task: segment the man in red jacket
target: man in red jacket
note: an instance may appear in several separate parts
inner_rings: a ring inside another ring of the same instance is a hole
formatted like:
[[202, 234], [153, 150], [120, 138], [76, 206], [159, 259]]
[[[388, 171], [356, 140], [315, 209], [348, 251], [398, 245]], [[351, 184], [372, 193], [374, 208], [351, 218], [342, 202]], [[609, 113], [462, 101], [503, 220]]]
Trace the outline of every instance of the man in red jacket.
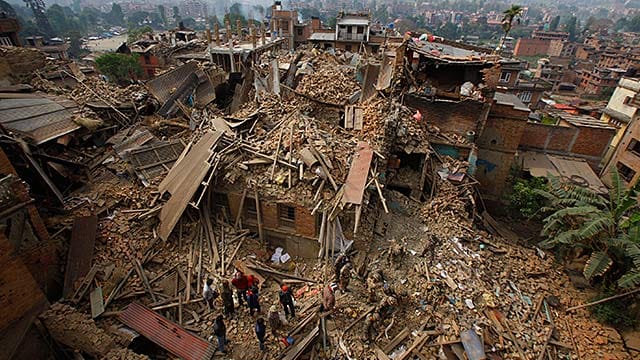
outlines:
[[234, 287], [236, 288], [236, 292], [238, 299], [240, 305], [244, 305], [246, 301], [246, 293], [249, 287], [249, 282], [247, 277], [242, 271], [238, 271], [235, 275], [231, 282]]

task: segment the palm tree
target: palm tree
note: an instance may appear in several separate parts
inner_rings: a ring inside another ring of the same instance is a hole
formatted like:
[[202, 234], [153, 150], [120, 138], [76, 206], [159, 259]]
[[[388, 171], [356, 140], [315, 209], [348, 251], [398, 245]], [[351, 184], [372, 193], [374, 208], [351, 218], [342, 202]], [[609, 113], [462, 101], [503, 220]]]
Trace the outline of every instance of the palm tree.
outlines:
[[640, 284], [640, 212], [638, 212], [638, 196], [640, 192], [640, 183], [627, 190], [622, 182], [618, 173], [614, 171], [612, 175], [612, 186], [606, 198], [588, 189], [573, 185], [562, 184], [557, 178], [551, 178], [550, 191], [534, 190], [548, 200], [548, 205], [544, 210], [554, 211], [543, 220], [544, 225], [542, 232], [547, 238], [539, 244], [545, 248], [583, 248], [590, 252], [590, 257], [583, 270], [584, 277], [589, 280], [599, 276], [606, 276], [606, 280], [616, 280], [619, 287], [632, 287]]
[[501, 52], [507, 37], [512, 28], [515, 19], [519, 24], [519, 18], [522, 14], [524, 10], [521, 5], [512, 5], [511, 7], [503, 12], [504, 16], [502, 20], [502, 27], [504, 31], [504, 35], [501, 40], [499, 45], [495, 50], [499, 53]]

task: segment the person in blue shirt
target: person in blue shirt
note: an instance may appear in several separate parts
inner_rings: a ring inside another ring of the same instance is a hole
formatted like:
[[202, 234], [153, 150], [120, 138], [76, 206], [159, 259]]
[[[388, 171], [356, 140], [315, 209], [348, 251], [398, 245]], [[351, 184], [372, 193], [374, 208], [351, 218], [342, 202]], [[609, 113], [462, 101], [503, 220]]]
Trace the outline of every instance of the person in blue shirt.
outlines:
[[259, 344], [260, 350], [265, 351], [265, 344], [264, 344], [266, 332], [266, 327], [265, 322], [263, 318], [258, 318], [256, 323], [255, 328], [256, 335], [259, 341]]

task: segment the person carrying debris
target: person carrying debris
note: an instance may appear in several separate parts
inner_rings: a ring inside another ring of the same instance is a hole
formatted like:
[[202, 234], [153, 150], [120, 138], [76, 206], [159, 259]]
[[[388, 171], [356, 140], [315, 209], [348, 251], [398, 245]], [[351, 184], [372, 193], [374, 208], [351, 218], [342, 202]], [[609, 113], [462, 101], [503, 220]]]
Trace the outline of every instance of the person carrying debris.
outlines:
[[209, 310], [213, 310], [214, 306], [214, 302], [215, 300], [219, 295], [217, 291], [212, 287], [213, 283], [213, 279], [210, 278], [206, 280], [206, 281], [203, 288], [203, 297], [206, 302], [208, 306]]
[[338, 286], [334, 283], [330, 283], [332, 284], [327, 285], [323, 291], [322, 303], [320, 310], [322, 312], [333, 312], [335, 305], [335, 290]]
[[261, 312], [259, 300], [258, 293], [253, 291], [254, 290], [250, 289], [247, 292], [247, 301], [249, 309], [250, 315], [253, 316], [253, 313], [254, 309], [259, 313]]
[[340, 272], [339, 280], [340, 290], [342, 291], [349, 292], [348, 287], [351, 277], [351, 264], [350, 262], [345, 264], [342, 268]]
[[286, 285], [282, 285], [281, 290], [279, 293], [279, 300], [283, 307], [287, 318], [288, 318], [290, 314], [292, 318], [295, 318], [295, 314], [294, 297], [292, 292], [290, 288]]
[[246, 299], [246, 293], [249, 287], [248, 280], [247, 276], [241, 271], [237, 271], [234, 277], [231, 282], [236, 289], [236, 293], [238, 297], [239, 304], [243, 306]]
[[226, 327], [224, 323], [222, 315], [218, 315], [214, 321], [213, 330], [214, 334], [217, 338], [219, 351], [226, 355], [225, 345], [228, 344], [228, 340], [226, 338]]
[[235, 311], [234, 303], [233, 298], [233, 293], [228, 281], [224, 279], [221, 286], [221, 297], [223, 305], [223, 309], [225, 316], [229, 317], [234, 315]]
[[396, 269], [398, 269], [402, 262], [402, 261], [405, 251], [404, 247], [400, 244], [395, 242], [393, 242], [388, 251], [388, 261], [389, 265], [393, 264], [394, 265]]
[[379, 313], [373, 312], [367, 315], [365, 319], [365, 324], [364, 329], [363, 340], [368, 343], [372, 342], [377, 333], [377, 328], [376, 330], [377, 325], [380, 320]]
[[268, 317], [269, 324], [271, 329], [271, 332], [274, 337], [277, 337], [277, 330], [281, 329], [282, 323], [278, 309], [277, 311], [277, 307], [276, 305], [272, 305], [269, 310]]
[[266, 350], [264, 342], [265, 342], [266, 330], [266, 326], [265, 322], [263, 318], [258, 318], [256, 323], [255, 328], [256, 335], [259, 341], [259, 346], [261, 351], [265, 351]]
[[382, 273], [379, 269], [378, 271], [372, 273], [368, 276], [366, 284], [367, 284], [368, 295], [367, 300], [370, 303], [375, 303], [377, 300], [377, 295], [378, 291], [382, 288], [383, 284], [383, 278]]
[[387, 296], [379, 303], [375, 310], [380, 316], [381, 319], [385, 319], [391, 315], [395, 309], [397, 305], [397, 299], [393, 296]]
[[347, 255], [342, 253], [338, 256], [338, 257], [335, 262], [335, 281], [339, 281], [341, 273], [342, 268], [348, 263], [350, 263], [350, 261]]

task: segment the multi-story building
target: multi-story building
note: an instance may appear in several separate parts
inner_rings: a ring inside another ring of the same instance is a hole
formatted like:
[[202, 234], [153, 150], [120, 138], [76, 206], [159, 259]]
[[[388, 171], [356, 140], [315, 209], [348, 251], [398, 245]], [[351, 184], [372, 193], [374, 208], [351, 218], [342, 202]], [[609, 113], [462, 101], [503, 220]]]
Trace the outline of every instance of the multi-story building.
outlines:
[[[297, 12], [296, 10], [283, 10], [281, 2], [280, 0], [274, 2], [271, 8], [271, 18], [270, 25], [272, 37], [276, 37], [285, 38], [289, 49], [294, 49], [295, 46], [297, 30], [301, 29], [296, 25], [300, 25]], [[297, 38], [302, 39], [304, 36], [304, 30], [301, 30]]]
[[10, 17], [3, 13], [0, 17], [0, 45], [7, 46], [21, 46], [20, 41], [18, 35], [19, 30], [20, 32], [20, 26], [18, 20], [15, 18]]
[[534, 30], [532, 34], [532, 39], [547, 40], [549, 41], [554, 40], [567, 41], [569, 38], [569, 33], [565, 32], [547, 31], [538, 30]]
[[549, 50], [550, 40], [543, 39], [523, 38], [519, 38], [515, 46], [513, 54], [517, 57], [527, 56], [531, 56], [546, 55]]
[[357, 52], [360, 46], [368, 43], [370, 34], [369, 28], [370, 26], [370, 17], [368, 13], [340, 13], [337, 18], [335, 33], [335, 47], [339, 49], [343, 49], [347, 51], [352, 51]]
[[183, 18], [187, 17], [191, 17], [196, 19], [200, 18], [201, 19], [206, 19], [208, 16], [208, 11], [206, 3], [198, 1], [190, 0], [185, 0], [180, 3], [180, 13]]
[[[603, 111], [601, 120], [616, 128], [616, 134], [612, 140], [609, 148], [603, 160], [603, 164], [608, 164], [616, 152], [618, 158], [623, 158], [622, 162], [628, 166], [635, 164], [632, 157], [628, 156], [623, 156], [622, 152], [618, 151], [619, 145], [627, 133], [628, 128], [640, 119], [640, 112], [637, 99], [640, 92], [640, 79], [627, 77], [622, 77]], [[627, 143], [631, 143], [628, 139]], [[635, 167], [635, 171], [639, 171]]]
[[58, 38], [54, 38], [50, 39], [47, 43], [44, 42], [44, 38], [40, 36], [34, 36], [25, 38], [26, 42], [23, 46], [28, 47], [36, 48], [47, 54], [47, 56], [56, 59], [68, 59], [68, 50], [70, 45], [66, 43], [62, 39]]
[[549, 48], [546, 54], [552, 57], [557, 57], [570, 58], [575, 54], [576, 50], [576, 44], [568, 41], [562, 40], [551, 40], [549, 43]]
[[620, 79], [626, 71], [618, 68], [606, 68], [594, 67], [592, 71], [582, 70], [577, 70], [576, 72], [579, 78], [580, 86], [584, 93], [589, 94], [601, 94], [604, 89], [611, 88], [615, 88]]

